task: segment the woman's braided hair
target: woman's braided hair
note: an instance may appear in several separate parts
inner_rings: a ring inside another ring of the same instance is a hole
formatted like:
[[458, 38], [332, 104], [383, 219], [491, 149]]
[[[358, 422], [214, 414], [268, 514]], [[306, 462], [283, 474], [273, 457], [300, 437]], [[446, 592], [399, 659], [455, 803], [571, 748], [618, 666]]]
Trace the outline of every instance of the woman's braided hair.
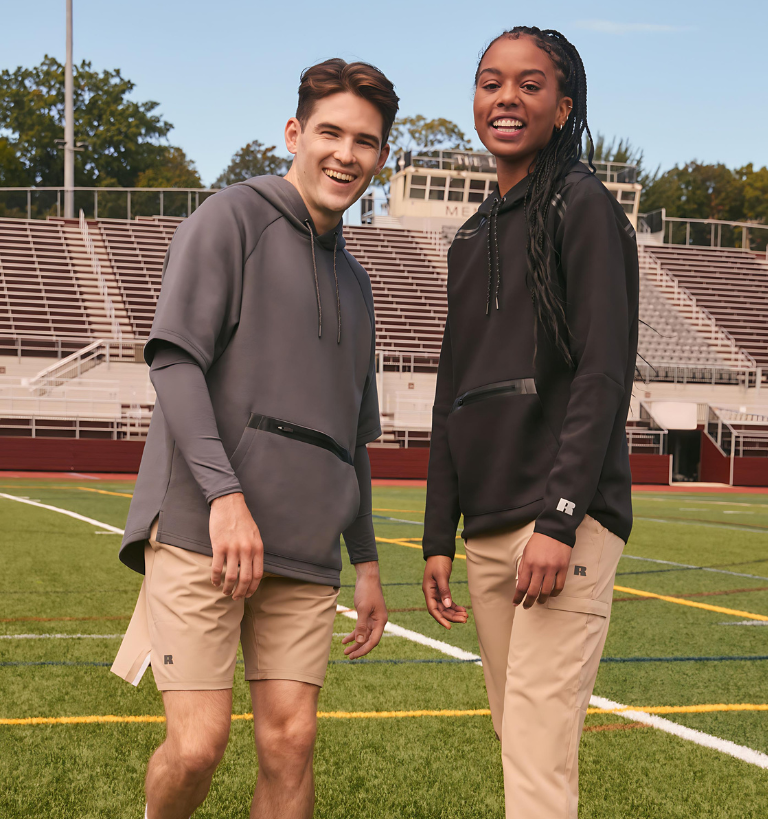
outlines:
[[565, 175], [581, 158], [584, 132], [588, 137], [588, 162], [593, 173], [594, 150], [592, 137], [587, 121], [587, 84], [584, 66], [577, 49], [560, 33], [554, 30], [541, 30], [536, 27], [516, 26], [495, 38], [481, 54], [475, 78], [476, 86], [482, 60], [491, 45], [503, 38], [516, 39], [523, 35], [531, 37], [539, 48], [548, 54], [554, 65], [561, 95], [573, 99], [573, 107], [561, 131], [555, 128], [549, 142], [539, 151], [533, 166], [525, 199], [525, 210], [527, 226], [527, 253], [530, 289], [539, 321], [551, 335], [555, 346], [570, 367], [573, 363], [568, 342], [569, 334], [563, 301], [550, 276], [553, 245], [546, 231], [548, 211], [558, 186]]

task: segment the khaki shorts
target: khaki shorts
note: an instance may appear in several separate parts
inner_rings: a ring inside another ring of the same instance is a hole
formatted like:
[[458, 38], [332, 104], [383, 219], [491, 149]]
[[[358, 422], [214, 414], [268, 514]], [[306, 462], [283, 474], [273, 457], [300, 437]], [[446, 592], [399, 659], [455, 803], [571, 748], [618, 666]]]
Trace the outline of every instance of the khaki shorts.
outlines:
[[232, 688], [238, 643], [242, 643], [246, 680], [286, 679], [323, 686], [332, 640], [338, 588], [268, 574], [264, 576], [257, 590], [249, 599], [235, 601], [210, 583], [212, 557], [156, 542], [156, 523], [145, 551], [146, 572], [137, 605], [111, 671], [136, 686], [150, 663], [158, 690], [210, 690]]

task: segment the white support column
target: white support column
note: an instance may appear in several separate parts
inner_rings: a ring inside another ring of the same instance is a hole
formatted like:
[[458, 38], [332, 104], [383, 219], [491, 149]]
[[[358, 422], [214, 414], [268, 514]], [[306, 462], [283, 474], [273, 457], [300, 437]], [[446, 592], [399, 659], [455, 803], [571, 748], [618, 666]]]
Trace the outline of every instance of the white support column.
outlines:
[[74, 154], [75, 150], [74, 133], [73, 74], [73, 0], [66, 0], [66, 53], [65, 76], [65, 133], [64, 156], [64, 218], [74, 218]]

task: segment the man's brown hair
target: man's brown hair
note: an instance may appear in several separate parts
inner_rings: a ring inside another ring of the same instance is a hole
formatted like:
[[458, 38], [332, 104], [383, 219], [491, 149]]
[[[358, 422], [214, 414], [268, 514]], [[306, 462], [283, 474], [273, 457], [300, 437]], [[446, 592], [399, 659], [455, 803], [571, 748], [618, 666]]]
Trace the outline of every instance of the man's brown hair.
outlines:
[[382, 146], [386, 144], [398, 110], [399, 100], [392, 83], [379, 69], [365, 62], [348, 63], [340, 58], [333, 58], [309, 67], [302, 72], [299, 89], [299, 99], [296, 114], [303, 130], [318, 100], [342, 92], [351, 92], [372, 103], [381, 113], [384, 123], [382, 138]]

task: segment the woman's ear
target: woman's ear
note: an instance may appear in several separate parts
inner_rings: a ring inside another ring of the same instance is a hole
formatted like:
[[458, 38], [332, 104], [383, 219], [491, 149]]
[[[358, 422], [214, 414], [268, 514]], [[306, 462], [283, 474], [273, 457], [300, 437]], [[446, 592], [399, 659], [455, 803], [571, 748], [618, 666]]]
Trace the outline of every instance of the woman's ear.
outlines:
[[559, 100], [555, 126], [559, 129], [563, 128], [568, 118], [573, 107], [573, 100], [569, 97], [563, 97]]

